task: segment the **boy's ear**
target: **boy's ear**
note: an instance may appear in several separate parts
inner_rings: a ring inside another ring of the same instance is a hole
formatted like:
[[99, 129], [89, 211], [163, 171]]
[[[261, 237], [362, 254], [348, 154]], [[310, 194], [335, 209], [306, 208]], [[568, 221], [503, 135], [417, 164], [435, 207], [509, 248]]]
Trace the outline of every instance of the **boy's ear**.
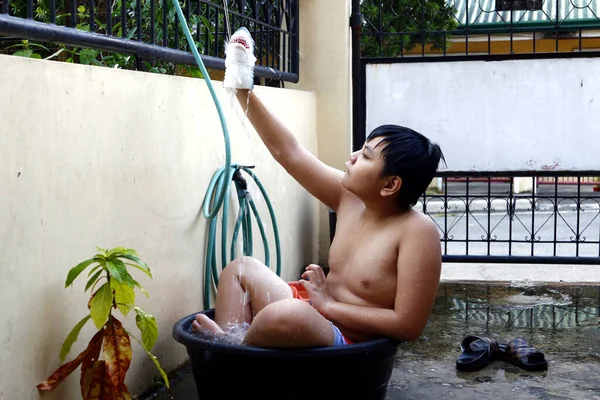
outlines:
[[394, 195], [398, 193], [402, 185], [402, 180], [400, 177], [396, 176], [392, 176], [386, 179], [386, 181], [380, 192], [381, 196], [384, 197], [389, 197]]

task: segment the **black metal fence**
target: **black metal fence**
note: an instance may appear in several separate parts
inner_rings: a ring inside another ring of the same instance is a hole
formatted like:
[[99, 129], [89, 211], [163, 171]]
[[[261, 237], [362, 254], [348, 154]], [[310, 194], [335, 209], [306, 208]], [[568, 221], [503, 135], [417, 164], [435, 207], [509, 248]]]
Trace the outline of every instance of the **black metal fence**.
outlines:
[[[0, 52], [17, 52], [21, 55], [61, 59], [85, 63], [112, 66], [117, 63], [135, 62], [134, 68], [142, 69], [145, 65], [150, 68], [167, 64], [196, 65], [186, 40], [180, 29], [178, 18], [171, 0], [0, 0]], [[181, 5], [189, 27], [207, 68], [224, 69], [224, 50], [226, 41], [229, 36], [228, 23], [232, 32], [241, 26], [247, 27], [255, 40], [257, 63], [254, 76], [283, 81], [298, 82], [298, 28], [299, 0], [187, 0]], [[135, 56], [133, 59], [115, 56], [111, 53], [124, 53]], [[76, 46], [76, 50], [64, 46]]]
[[[600, 175], [600, 171], [579, 172], [543, 172], [504, 173], [442, 174], [439, 178], [441, 185], [425, 194], [415, 208], [429, 215], [439, 229], [444, 261], [449, 262], [577, 264], [600, 264], [600, 181], [596, 182]], [[524, 192], [515, 194], [517, 182]]]
[[490, 56], [503, 59], [508, 55], [533, 55], [570, 54], [582, 52], [595, 52], [600, 54], [600, 0], [361, 0], [355, 0], [354, 10], [360, 9], [360, 19], [356, 13], [352, 25], [361, 30], [361, 54], [363, 58], [411, 58], [458, 56]]

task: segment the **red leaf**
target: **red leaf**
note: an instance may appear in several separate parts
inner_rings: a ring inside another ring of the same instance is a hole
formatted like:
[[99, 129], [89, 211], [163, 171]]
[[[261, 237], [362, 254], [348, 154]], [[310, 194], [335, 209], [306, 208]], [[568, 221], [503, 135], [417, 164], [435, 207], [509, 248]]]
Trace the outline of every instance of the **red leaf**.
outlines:
[[[81, 371], [80, 383], [82, 398], [87, 399], [95, 389], [93, 389], [93, 383], [96, 378], [95, 376], [99, 367], [97, 363], [98, 361], [102, 345], [103, 332], [102, 330], [97, 332], [90, 342], [87, 353], [82, 362]], [[102, 362], [102, 370], [105, 370], [104, 362]], [[100, 383], [103, 381], [100, 378]]]
[[[131, 395], [129, 394], [127, 386], [123, 383], [119, 389], [114, 388], [107, 371], [104, 376], [103, 389], [102, 396], [100, 400], [131, 400]], [[105, 369], [107, 368], [105, 365]]]
[[106, 368], [104, 360], [94, 360], [84, 372], [82, 369], [81, 382], [81, 391], [83, 400], [98, 400], [105, 398], [100, 396], [103, 395], [104, 389], [104, 382], [106, 378]]
[[87, 348], [83, 351], [73, 360], [63, 365], [56, 370], [47, 380], [36, 386], [41, 391], [52, 391], [69, 375], [79, 366], [86, 357], [90, 351], [90, 350], [95, 349], [96, 344], [102, 337], [101, 335], [102, 331], [99, 331], [91, 340]]
[[[125, 376], [129, 367], [131, 362], [132, 352], [129, 336], [125, 331], [121, 323], [116, 318], [112, 317], [106, 327], [104, 334], [104, 338], [103, 357], [106, 363], [106, 372], [115, 391], [120, 392], [124, 384]], [[128, 390], [125, 387], [125, 392]]]

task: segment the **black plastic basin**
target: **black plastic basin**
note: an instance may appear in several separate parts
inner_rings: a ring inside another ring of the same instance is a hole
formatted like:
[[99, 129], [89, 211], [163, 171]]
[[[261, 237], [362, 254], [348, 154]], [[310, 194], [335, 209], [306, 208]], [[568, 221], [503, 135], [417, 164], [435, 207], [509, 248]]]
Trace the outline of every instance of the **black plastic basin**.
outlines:
[[[249, 399], [253, 398], [285, 400], [290, 399], [327, 399], [333, 400], [358, 399], [365, 400], [385, 398], [388, 382], [391, 376], [398, 342], [388, 339], [382, 339], [336, 348], [332, 347], [309, 349], [268, 349], [239, 345], [232, 345], [199, 337], [189, 332], [196, 313], [179, 320], [174, 326], [172, 333], [175, 340], [186, 346], [200, 399]], [[214, 319], [214, 309], [200, 312]]]

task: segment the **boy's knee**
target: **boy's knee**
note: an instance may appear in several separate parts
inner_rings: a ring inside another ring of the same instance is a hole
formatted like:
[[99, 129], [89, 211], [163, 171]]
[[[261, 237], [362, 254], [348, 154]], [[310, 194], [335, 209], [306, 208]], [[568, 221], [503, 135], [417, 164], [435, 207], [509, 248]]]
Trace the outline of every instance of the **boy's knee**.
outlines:
[[306, 308], [310, 306], [303, 301], [296, 299], [288, 299], [275, 302], [268, 305], [257, 314], [253, 322], [260, 324], [261, 330], [274, 331], [284, 331], [288, 332], [290, 329], [294, 329], [297, 325], [302, 324], [306, 312]]
[[253, 257], [243, 256], [244, 257], [239, 257], [230, 262], [223, 270], [221, 274], [232, 274], [240, 276], [249, 271], [247, 270], [256, 268], [262, 264], [259, 260]]

